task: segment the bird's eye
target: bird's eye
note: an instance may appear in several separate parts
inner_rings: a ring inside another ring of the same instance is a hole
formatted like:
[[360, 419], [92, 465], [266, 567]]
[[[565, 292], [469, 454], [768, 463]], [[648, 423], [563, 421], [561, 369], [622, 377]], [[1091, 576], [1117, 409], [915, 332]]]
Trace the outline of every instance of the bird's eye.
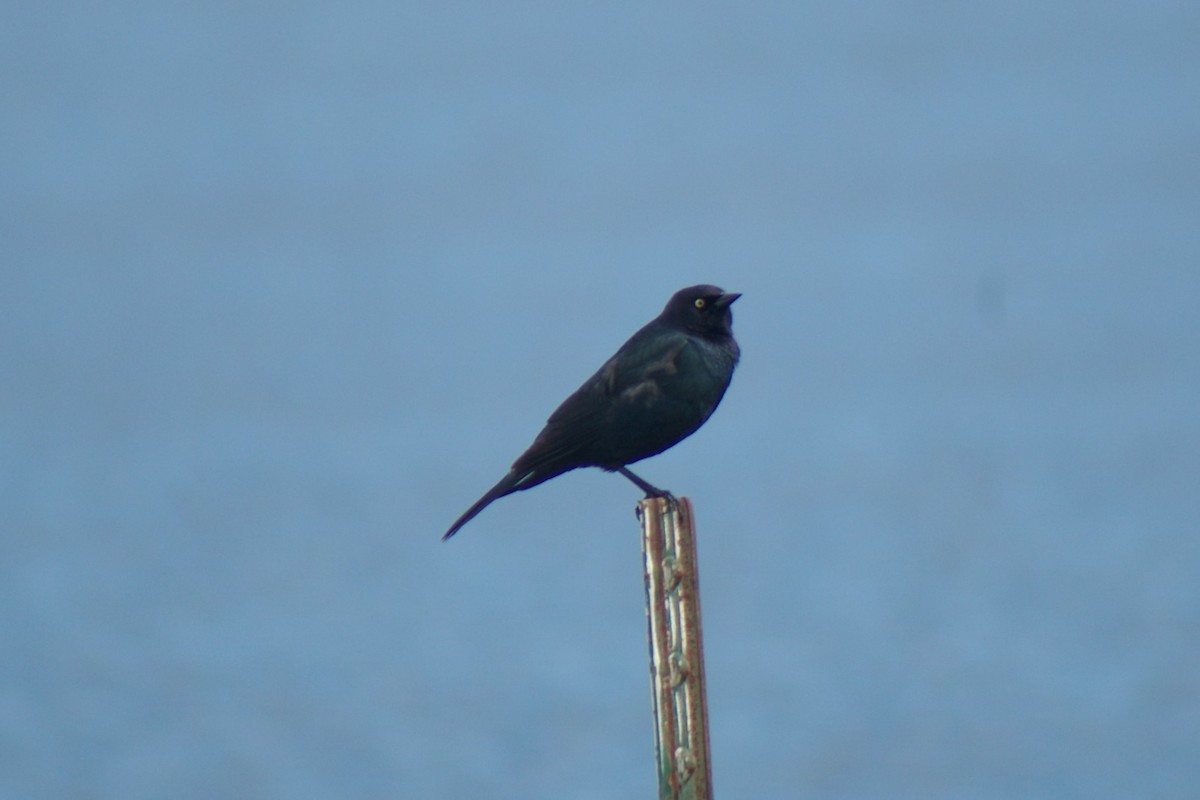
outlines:
[[703, 309], [706, 305], [706, 300], [703, 298], [697, 298], [694, 302], [695, 307], [698, 309]]

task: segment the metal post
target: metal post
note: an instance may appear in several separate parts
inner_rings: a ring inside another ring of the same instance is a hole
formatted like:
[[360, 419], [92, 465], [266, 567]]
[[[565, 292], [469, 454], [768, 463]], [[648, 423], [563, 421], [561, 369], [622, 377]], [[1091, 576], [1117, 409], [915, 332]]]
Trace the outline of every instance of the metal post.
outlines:
[[711, 800], [711, 778], [697, 564], [692, 507], [689, 499], [646, 498], [637, 506], [642, 528], [656, 750], [660, 800]]

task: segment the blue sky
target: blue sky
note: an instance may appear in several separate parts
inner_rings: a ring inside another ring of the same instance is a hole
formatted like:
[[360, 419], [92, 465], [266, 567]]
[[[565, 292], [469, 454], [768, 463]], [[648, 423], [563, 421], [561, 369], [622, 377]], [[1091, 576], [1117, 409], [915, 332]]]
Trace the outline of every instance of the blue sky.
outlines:
[[182, 6], [38, 4], [13, 11], [0, 39], [6, 145], [0, 155], [4, 288], [0, 296], [0, 457], [4, 558], [0, 560], [0, 795], [74, 797], [627, 797], [654, 792], [635, 488], [619, 477], [584, 470], [495, 503], [446, 545], [438, 536], [526, 447], [550, 411], [680, 287], [707, 281], [744, 294], [734, 312], [743, 361], [723, 405], [700, 433], [638, 469], [647, 480], [692, 498], [699, 517], [715, 790], [741, 797], [1187, 797], [1197, 783], [1200, 466], [1198, 103], [1200, 14], [1184, 3], [1038, 3], [951, 7], [916, 4], [554, 7], [530, 4]]

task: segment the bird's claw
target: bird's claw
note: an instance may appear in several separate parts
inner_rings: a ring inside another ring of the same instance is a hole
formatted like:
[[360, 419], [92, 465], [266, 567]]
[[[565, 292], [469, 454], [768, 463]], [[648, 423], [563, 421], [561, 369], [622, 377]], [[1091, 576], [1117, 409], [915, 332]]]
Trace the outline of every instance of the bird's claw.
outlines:
[[672, 511], [678, 510], [679, 506], [679, 500], [670, 492], [665, 490], [657, 489], [653, 492], [647, 492], [646, 497], [648, 499], [656, 498], [665, 499], [668, 503]]

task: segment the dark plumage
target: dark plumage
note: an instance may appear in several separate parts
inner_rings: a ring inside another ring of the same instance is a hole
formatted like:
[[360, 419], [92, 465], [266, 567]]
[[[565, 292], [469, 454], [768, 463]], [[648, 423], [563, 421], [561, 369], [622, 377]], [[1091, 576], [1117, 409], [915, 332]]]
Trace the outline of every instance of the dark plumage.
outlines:
[[453, 524], [443, 538], [449, 538], [490, 503], [503, 496], [532, 487], [568, 471], [582, 467], [595, 467], [624, 474], [649, 496], [669, 495], [630, 472], [625, 466], [664, 451], [697, 430], [715, 410], [727, 388], [741, 352], [732, 336], [730, 306], [739, 296], [708, 284], [682, 289], [671, 298], [661, 314], [633, 335], [600, 369], [556, 409], [530, 447], [514, 463], [508, 473]]

